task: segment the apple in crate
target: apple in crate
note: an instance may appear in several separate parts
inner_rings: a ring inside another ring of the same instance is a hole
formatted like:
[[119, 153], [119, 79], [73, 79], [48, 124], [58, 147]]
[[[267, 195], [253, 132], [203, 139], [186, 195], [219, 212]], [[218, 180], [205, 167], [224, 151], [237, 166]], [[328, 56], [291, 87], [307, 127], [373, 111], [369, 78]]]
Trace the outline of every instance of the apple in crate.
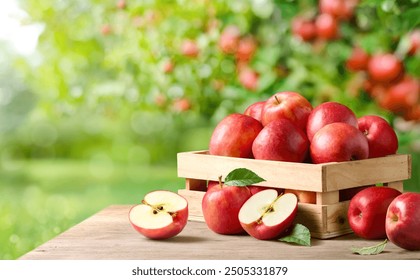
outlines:
[[369, 150], [368, 141], [364, 134], [357, 128], [349, 124], [338, 122], [329, 124], [321, 128], [314, 136], [310, 145], [310, 153], [313, 163], [342, 162], [346, 161], [367, 159], [369, 155]]
[[238, 234], [244, 232], [238, 219], [238, 214], [241, 207], [252, 195], [248, 187], [244, 186], [225, 186], [219, 177], [219, 182], [214, 181], [210, 181], [206, 192], [202, 200], [202, 210], [204, 219], [209, 229], [219, 234]]
[[221, 121], [218, 124], [214, 130], [211, 137], [209, 147], [209, 154], [214, 155], [235, 157], [246, 158], [252, 158], [252, 143], [262, 129], [262, 124], [253, 117], [243, 114], [235, 113], [226, 117]]
[[281, 118], [271, 122], [264, 127], [255, 139], [252, 145], [252, 151], [255, 159], [268, 160], [295, 162], [302, 162], [305, 160], [309, 146], [309, 142], [304, 131], [297, 126], [289, 119]]
[[385, 222], [386, 234], [389, 240], [396, 245], [407, 250], [420, 250], [420, 193], [408, 192], [397, 196], [391, 203], [388, 208]]
[[388, 187], [383, 187], [373, 186], [362, 190], [355, 195], [350, 201], [348, 211], [348, 218], [349, 224], [354, 233], [360, 237], [367, 239], [375, 239], [386, 238], [385, 223], [385, 219], [387, 214], [387, 210], [392, 201], [402, 193], [395, 189]]
[[268, 125], [272, 121], [283, 118], [289, 119], [290, 120], [303, 130], [305, 131], [308, 117], [312, 110], [312, 106], [310, 102], [304, 97], [298, 93], [294, 92], [289, 92], [279, 92], [275, 94], [268, 99], [264, 105], [262, 110], [261, 121], [264, 126]]
[[245, 109], [244, 114], [252, 117], [259, 121], [261, 121], [261, 115], [262, 109], [265, 103], [265, 101], [259, 101], [252, 104]]
[[151, 239], [165, 239], [170, 238], [180, 233], [187, 223], [188, 217], [188, 203], [186, 199], [174, 192], [162, 190], [158, 190], [146, 194], [141, 204], [136, 205], [131, 208], [129, 212], [129, 220], [134, 229], [143, 235]]
[[279, 196], [276, 190], [269, 189], [257, 193], [247, 200], [241, 208], [238, 216], [241, 224], [247, 233], [257, 239], [264, 240], [274, 239], [280, 237], [285, 234], [292, 224], [297, 214], [298, 206], [298, 201], [296, 196], [290, 193]]
[[306, 131], [309, 141], [311, 141], [316, 132], [320, 130], [323, 127], [329, 124], [338, 122], [347, 123], [357, 128], [358, 122], [357, 117], [351, 109], [344, 105], [337, 102], [325, 102], [315, 107], [309, 116], [307, 124]]
[[360, 131], [365, 134], [368, 141], [369, 147], [369, 158], [381, 157], [393, 154], [395, 154], [398, 148], [398, 139], [396, 134], [394, 130], [388, 122], [384, 119], [378, 116], [372, 115], [366, 115], [358, 119], [358, 126]]

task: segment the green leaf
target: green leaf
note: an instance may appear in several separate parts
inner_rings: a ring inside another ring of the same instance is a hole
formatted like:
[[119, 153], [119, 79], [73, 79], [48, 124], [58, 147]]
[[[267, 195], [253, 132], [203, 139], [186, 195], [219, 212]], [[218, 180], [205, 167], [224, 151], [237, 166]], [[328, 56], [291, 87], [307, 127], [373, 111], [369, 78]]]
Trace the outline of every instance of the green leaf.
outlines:
[[283, 237], [278, 240], [281, 241], [298, 244], [299, 245], [307, 246], [311, 246], [311, 237], [310, 232], [308, 228], [301, 224], [296, 224], [289, 235]]
[[252, 171], [248, 169], [244, 168], [237, 168], [239, 169], [235, 169], [228, 174], [225, 178], [224, 184], [230, 186], [245, 186], [254, 184], [265, 181], [266, 180], [260, 177]]
[[361, 255], [376, 255], [382, 252], [385, 248], [387, 243], [387, 239], [384, 240], [384, 241], [376, 245], [368, 247], [358, 248], [351, 248], [352, 252]]

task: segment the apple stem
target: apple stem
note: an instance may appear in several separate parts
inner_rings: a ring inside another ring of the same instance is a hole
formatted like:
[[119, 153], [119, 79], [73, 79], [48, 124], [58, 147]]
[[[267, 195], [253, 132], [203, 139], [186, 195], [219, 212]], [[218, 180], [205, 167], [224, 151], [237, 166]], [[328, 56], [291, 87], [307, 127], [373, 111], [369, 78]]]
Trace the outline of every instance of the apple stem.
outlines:
[[220, 188], [223, 188], [222, 176], [219, 176], [218, 179]]
[[278, 102], [279, 105], [281, 103], [277, 96], [278, 95], [274, 95], [275, 100]]

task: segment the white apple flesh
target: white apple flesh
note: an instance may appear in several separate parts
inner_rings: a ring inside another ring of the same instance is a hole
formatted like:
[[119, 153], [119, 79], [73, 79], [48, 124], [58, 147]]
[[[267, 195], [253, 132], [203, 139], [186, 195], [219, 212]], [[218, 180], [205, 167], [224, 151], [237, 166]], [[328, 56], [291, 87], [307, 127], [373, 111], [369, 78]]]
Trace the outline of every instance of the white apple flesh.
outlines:
[[186, 225], [188, 218], [188, 203], [186, 199], [173, 192], [161, 190], [148, 193], [144, 198], [141, 204], [136, 205], [131, 208], [129, 214], [129, 220], [134, 229], [146, 237], [153, 239], [165, 239], [170, 238], [180, 233]]
[[289, 228], [292, 225], [297, 213], [298, 207], [298, 201], [297, 196], [291, 193], [278, 196], [277, 190], [269, 189], [258, 192], [245, 202], [241, 208], [238, 217], [242, 226], [247, 233], [257, 239], [264, 240], [268, 240], [277, 238], [283, 235]]

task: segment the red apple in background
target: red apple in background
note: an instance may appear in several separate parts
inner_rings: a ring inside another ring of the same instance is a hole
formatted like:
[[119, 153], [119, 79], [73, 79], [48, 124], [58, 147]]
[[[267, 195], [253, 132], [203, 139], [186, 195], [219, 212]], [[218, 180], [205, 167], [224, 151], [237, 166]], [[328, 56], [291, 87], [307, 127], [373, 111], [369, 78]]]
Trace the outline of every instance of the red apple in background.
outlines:
[[315, 18], [315, 23], [316, 33], [318, 37], [327, 40], [331, 40], [337, 38], [339, 34], [339, 26], [338, 22], [332, 15], [324, 13], [317, 16], [316, 20]]
[[402, 74], [404, 69], [403, 70], [403, 65], [400, 59], [393, 54], [387, 53], [385, 54], [376, 54], [372, 56], [368, 64], [368, 73], [372, 79], [378, 82], [385, 82], [385, 83], [394, 81], [399, 78]]
[[301, 18], [303, 17], [297, 17], [293, 19], [291, 28], [294, 36], [298, 37], [304, 41], [310, 41], [316, 38], [316, 28], [314, 23], [312, 20]]
[[129, 220], [134, 229], [143, 235], [151, 239], [166, 239], [174, 236], [180, 233], [187, 223], [188, 217], [188, 203], [186, 199], [179, 195], [169, 191], [159, 190], [147, 193], [141, 204], [132, 207], [129, 212]]
[[357, 128], [357, 118], [353, 111], [345, 105], [335, 102], [325, 102], [315, 107], [311, 113], [308, 118], [307, 124], [306, 131], [309, 141], [311, 141], [316, 132], [328, 124], [339, 122], [346, 123], [351, 125]]
[[306, 203], [315, 204], [316, 202], [316, 192], [308, 191], [295, 190], [291, 189], [286, 189], [284, 192], [285, 194], [290, 193], [295, 194], [298, 199], [299, 202], [302, 203]]
[[236, 58], [241, 61], [250, 61], [253, 56], [257, 48], [257, 45], [255, 39], [251, 36], [247, 36], [241, 39], [240, 40], [237, 49], [236, 54]]
[[254, 141], [252, 147], [252, 151], [255, 159], [270, 160], [297, 162], [303, 162], [307, 154], [309, 142], [304, 132], [288, 119], [279, 119], [271, 122], [263, 128]]
[[346, 64], [347, 69], [351, 71], [362, 71], [367, 69], [367, 67], [370, 57], [370, 55], [364, 51], [361, 47], [354, 47], [352, 51], [351, 56], [347, 59]]
[[195, 42], [191, 40], [185, 40], [182, 45], [181, 50], [182, 54], [188, 57], [189, 57], [193, 58], [198, 56], [199, 50], [198, 46], [197, 46], [196, 42]]
[[368, 141], [369, 147], [369, 158], [381, 157], [393, 154], [395, 154], [398, 148], [398, 139], [396, 134], [394, 130], [388, 122], [384, 119], [378, 116], [371, 115], [367, 115], [358, 119], [359, 130], [364, 133]]
[[266, 102], [263, 108], [261, 117], [261, 121], [264, 126], [268, 124], [272, 121], [278, 119], [285, 118], [290, 120], [303, 130], [305, 131], [308, 117], [312, 110], [312, 106], [310, 102], [304, 97], [298, 93], [294, 92], [287, 92], [279, 92], [270, 97]]
[[319, 10], [323, 13], [327, 13], [332, 15], [342, 20], [347, 20], [351, 18], [353, 16], [355, 7], [356, 7], [359, 1], [360, 0], [320, 0], [319, 3]]
[[228, 156], [233, 157], [248, 158], [252, 158], [252, 146], [255, 139], [263, 128], [260, 122], [252, 117], [241, 114], [235, 113], [226, 117], [217, 125], [212, 134], [209, 146], [209, 153], [212, 155]]
[[414, 55], [419, 52], [418, 51], [420, 48], [420, 29], [414, 29], [409, 35], [410, 46], [408, 52], [409, 55]]
[[250, 68], [246, 67], [245, 68], [240, 70], [239, 75], [239, 80], [242, 85], [247, 89], [253, 91], [255, 91], [258, 87], [259, 74], [254, 70]]
[[245, 109], [244, 114], [252, 117], [259, 121], [261, 121], [261, 117], [262, 109], [265, 103], [265, 101], [259, 101], [252, 104]]
[[382, 95], [378, 95], [378, 102], [380, 106], [384, 108], [393, 112], [399, 113], [403, 112], [417, 104], [419, 100], [420, 90], [420, 84], [419, 80], [415, 78], [408, 75], [405, 75], [403, 79], [393, 84], [386, 88]]
[[221, 181], [217, 182], [212, 181], [208, 183], [208, 188], [202, 200], [202, 209], [204, 218], [207, 225], [214, 232], [221, 234], [238, 234], [244, 231], [238, 219], [238, 214], [242, 206], [252, 195], [248, 187], [230, 186], [224, 185]]
[[184, 98], [178, 98], [174, 100], [172, 106], [174, 110], [174, 111], [179, 112], [184, 112], [189, 110], [190, 108], [191, 110], [191, 104], [189, 100], [190, 99]]
[[219, 40], [219, 47], [223, 53], [228, 54], [234, 54], [237, 50], [240, 38], [240, 31], [238, 27], [233, 25], [230, 25], [225, 28], [222, 33]]
[[126, 2], [126, 0], [119, 0], [116, 5], [118, 9], [125, 9], [127, 5]]
[[369, 187], [359, 192], [350, 200], [348, 212], [348, 218], [349, 224], [354, 233], [360, 237], [367, 239], [373, 239], [386, 238], [385, 223], [385, 219], [388, 207], [394, 199], [402, 193], [397, 190], [387, 187]]
[[294, 194], [286, 194], [279, 196], [275, 190], [264, 190], [254, 195], [244, 203], [240, 210], [238, 217], [241, 225], [249, 235], [261, 240], [267, 240], [277, 238], [284, 234], [292, 225], [297, 213], [298, 207], [298, 200]]
[[392, 201], [387, 210], [385, 222], [386, 235], [391, 242], [400, 247], [409, 250], [420, 250], [420, 193], [407, 192], [398, 196]]
[[359, 160], [368, 158], [369, 152], [368, 140], [362, 132], [357, 128], [346, 123], [333, 123], [325, 126], [318, 131], [314, 136], [310, 145], [310, 152], [313, 163], [340, 162], [354, 160]]
[[101, 27], [101, 31], [102, 35], [107, 36], [105, 35], [109, 35], [113, 32], [112, 31], [111, 25], [107, 24], [105, 24]]

